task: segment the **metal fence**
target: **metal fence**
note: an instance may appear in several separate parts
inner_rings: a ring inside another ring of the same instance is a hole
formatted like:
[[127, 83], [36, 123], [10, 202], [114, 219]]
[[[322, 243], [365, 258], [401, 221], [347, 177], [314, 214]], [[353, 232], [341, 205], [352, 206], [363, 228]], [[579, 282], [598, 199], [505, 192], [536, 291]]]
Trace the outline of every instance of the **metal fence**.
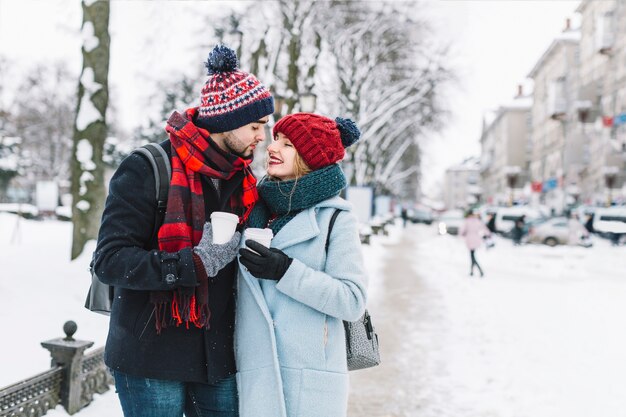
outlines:
[[85, 350], [93, 345], [93, 342], [76, 340], [72, 338], [77, 328], [75, 323], [70, 321], [64, 324], [65, 337], [42, 342], [42, 346], [50, 351], [52, 358], [52, 368], [38, 375], [0, 389], [0, 417], [39, 417], [44, 415], [50, 410], [61, 404], [69, 414], [74, 414], [92, 401], [94, 393], [102, 394], [108, 390], [113, 383], [113, 379], [103, 361], [104, 348], [99, 348], [85, 355]]

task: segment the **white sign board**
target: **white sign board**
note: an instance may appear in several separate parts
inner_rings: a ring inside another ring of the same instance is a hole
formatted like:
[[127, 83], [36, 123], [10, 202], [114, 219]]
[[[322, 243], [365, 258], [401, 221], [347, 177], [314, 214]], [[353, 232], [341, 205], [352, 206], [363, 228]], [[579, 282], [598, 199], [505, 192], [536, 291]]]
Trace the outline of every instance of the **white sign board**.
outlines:
[[346, 189], [346, 199], [353, 205], [354, 211], [353, 211], [360, 223], [368, 223], [372, 216], [373, 190], [371, 187], [361, 187], [351, 186]]
[[47, 211], [54, 212], [58, 204], [59, 192], [57, 183], [53, 181], [38, 181], [36, 185], [36, 202], [37, 208], [41, 211]]
[[385, 216], [392, 213], [392, 200], [390, 196], [386, 196], [377, 196], [375, 199], [375, 216]]

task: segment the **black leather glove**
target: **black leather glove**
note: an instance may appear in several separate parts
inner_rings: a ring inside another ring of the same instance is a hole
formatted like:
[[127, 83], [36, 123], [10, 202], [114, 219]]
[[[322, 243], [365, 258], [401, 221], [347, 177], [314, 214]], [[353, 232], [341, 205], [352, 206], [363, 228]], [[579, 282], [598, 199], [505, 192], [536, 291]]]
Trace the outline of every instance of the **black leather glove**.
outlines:
[[275, 248], [268, 248], [257, 242], [252, 240], [246, 240], [245, 243], [248, 248], [241, 248], [239, 251], [241, 264], [246, 267], [251, 274], [257, 278], [273, 280], [279, 281], [284, 275], [291, 264], [293, 259], [280, 250]]

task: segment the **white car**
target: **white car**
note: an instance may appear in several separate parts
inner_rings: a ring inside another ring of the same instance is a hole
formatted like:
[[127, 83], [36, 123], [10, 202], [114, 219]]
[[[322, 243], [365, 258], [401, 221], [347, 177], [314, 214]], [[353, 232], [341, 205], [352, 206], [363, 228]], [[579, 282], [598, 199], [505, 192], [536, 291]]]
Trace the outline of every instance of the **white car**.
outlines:
[[541, 219], [545, 217], [541, 211], [525, 206], [515, 206], [511, 207], [502, 207], [497, 209], [495, 220], [495, 227], [497, 232], [506, 235], [510, 232], [514, 225], [516, 220], [524, 216], [525, 222]]
[[594, 245], [589, 238], [589, 234], [582, 224], [577, 219], [568, 219], [564, 217], [557, 217], [543, 221], [539, 221], [535, 224], [530, 225], [528, 231], [528, 241], [531, 243], [541, 243], [549, 246], [564, 245], [578, 245], [588, 247]]
[[438, 223], [438, 233], [441, 235], [449, 234], [452, 235], [457, 235], [464, 221], [464, 212], [461, 210], [449, 210], [444, 212], [439, 216]]
[[594, 213], [593, 224], [593, 228], [595, 232], [607, 234], [607, 233], [626, 234], [626, 207], [609, 207], [605, 208], [599, 208]]

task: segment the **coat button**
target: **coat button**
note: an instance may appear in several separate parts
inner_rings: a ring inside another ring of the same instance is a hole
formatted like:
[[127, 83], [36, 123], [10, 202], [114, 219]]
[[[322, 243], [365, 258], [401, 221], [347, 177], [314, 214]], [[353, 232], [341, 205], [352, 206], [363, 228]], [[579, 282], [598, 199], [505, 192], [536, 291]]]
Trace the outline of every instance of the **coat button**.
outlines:
[[165, 277], [165, 282], [170, 285], [174, 284], [176, 281], [176, 277], [174, 274], [170, 273], [168, 273]]

